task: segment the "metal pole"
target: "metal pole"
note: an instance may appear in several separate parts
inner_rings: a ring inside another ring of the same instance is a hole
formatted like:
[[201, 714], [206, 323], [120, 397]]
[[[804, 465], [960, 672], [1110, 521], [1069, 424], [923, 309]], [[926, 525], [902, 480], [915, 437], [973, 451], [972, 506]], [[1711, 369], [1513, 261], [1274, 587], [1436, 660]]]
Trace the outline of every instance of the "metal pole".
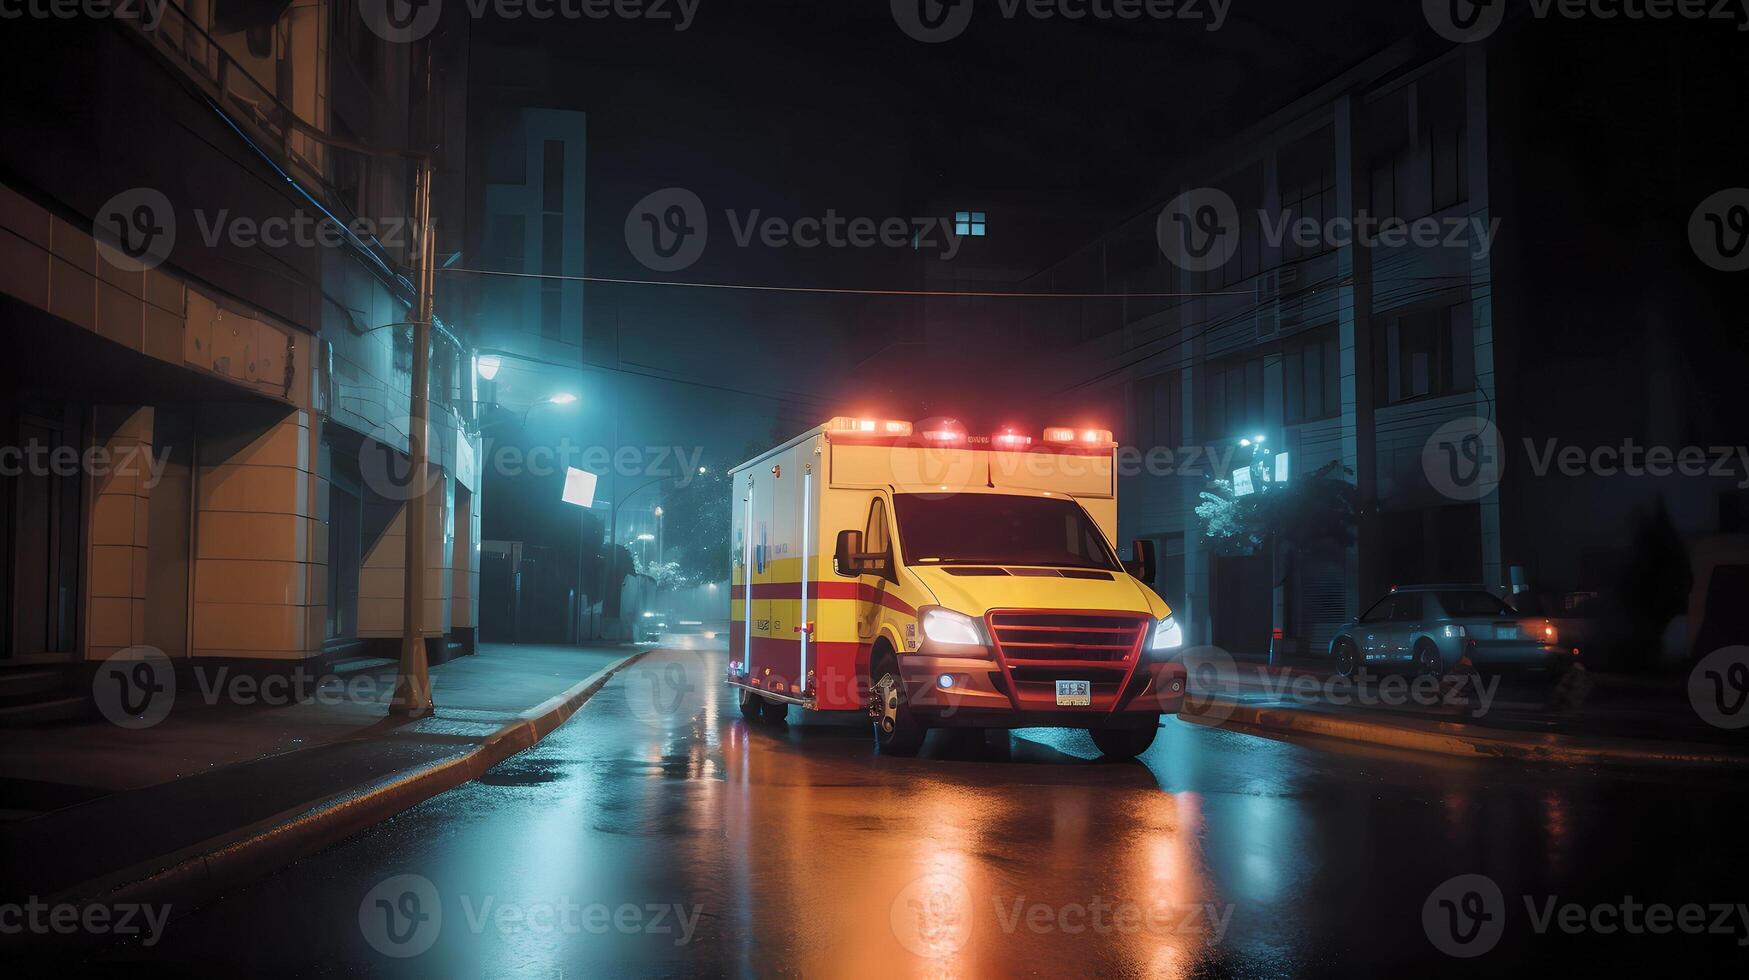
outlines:
[[399, 672], [389, 711], [394, 714], [416, 718], [431, 714], [433, 710], [423, 629], [425, 552], [427, 515], [429, 350], [432, 325], [435, 254], [435, 237], [429, 213], [434, 169], [429, 156], [419, 159], [416, 175], [416, 212], [420, 239], [417, 308], [414, 321], [409, 426], [409, 491], [405, 515], [404, 620]]

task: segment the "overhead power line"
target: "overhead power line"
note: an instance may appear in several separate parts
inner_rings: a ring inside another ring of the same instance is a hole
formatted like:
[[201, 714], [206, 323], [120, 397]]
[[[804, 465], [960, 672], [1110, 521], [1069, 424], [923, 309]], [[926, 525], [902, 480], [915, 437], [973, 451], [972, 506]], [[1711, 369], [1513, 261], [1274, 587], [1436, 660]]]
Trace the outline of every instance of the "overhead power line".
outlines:
[[525, 273], [452, 267], [438, 269], [440, 273], [630, 285], [790, 293], [909, 297], [1050, 299], [1116, 299], [1189, 298], [1234, 295], [1253, 295], [1255, 290], [1152, 292], [1030, 292], [878, 289], [795, 286], [755, 284], [649, 280], [586, 276]]

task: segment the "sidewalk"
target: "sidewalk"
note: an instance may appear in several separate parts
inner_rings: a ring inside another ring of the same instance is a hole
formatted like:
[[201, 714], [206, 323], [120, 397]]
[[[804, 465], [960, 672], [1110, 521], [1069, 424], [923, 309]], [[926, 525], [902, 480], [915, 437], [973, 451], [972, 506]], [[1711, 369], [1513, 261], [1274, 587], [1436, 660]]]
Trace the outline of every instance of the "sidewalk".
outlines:
[[1741, 765], [1749, 763], [1749, 732], [1707, 725], [1689, 703], [1683, 677], [1600, 675], [1577, 671], [1558, 684], [1513, 682], [1465, 673], [1445, 676], [1439, 684], [1402, 674], [1371, 675], [1359, 684], [1336, 678], [1326, 664], [1309, 661], [1270, 665], [1265, 658], [1235, 657], [1211, 679], [1205, 672], [1200, 688], [1193, 672], [1192, 693], [1181, 716], [1187, 721], [1272, 737], [1313, 736], [1457, 757], [1505, 758], [1566, 764], [1637, 765]]
[[59, 901], [119, 900], [169, 902], [181, 909], [339, 840], [480, 774], [557, 727], [616, 671], [642, 654], [637, 648], [486, 645], [476, 654], [431, 669], [436, 715], [413, 722], [389, 717], [386, 706], [394, 675], [392, 665], [329, 683], [323, 696], [277, 706], [208, 698], [201, 689], [178, 690], [175, 710], [156, 726], [130, 731], [102, 720], [8, 731], [0, 745], [0, 782], [8, 799], [5, 823], [0, 821], [0, 902], [34, 897]]

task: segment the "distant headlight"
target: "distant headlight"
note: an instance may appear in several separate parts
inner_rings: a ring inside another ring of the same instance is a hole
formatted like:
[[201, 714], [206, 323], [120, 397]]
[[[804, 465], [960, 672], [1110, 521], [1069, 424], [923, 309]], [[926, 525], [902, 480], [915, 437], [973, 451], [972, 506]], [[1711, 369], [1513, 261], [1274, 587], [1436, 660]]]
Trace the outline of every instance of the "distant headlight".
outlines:
[[1169, 614], [1156, 622], [1150, 644], [1150, 650], [1156, 652], [1168, 651], [1183, 647], [1183, 634], [1181, 626], [1176, 621], [1173, 615]]
[[923, 632], [928, 639], [936, 643], [966, 645], [986, 645], [986, 639], [981, 621], [955, 611], [939, 607], [926, 610], [921, 616]]

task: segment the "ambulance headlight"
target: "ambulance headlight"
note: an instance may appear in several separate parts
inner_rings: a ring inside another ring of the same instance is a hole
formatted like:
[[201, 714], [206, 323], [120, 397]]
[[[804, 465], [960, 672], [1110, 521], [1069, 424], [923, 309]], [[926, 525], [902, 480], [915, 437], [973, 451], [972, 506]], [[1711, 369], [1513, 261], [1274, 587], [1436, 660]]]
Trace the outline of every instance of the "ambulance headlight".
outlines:
[[1157, 620], [1154, 626], [1150, 643], [1150, 651], [1156, 653], [1164, 653], [1182, 648], [1184, 639], [1182, 628], [1170, 613], [1164, 618]]
[[933, 643], [982, 646], [988, 644], [981, 621], [965, 614], [944, 608], [936, 607], [927, 609], [921, 615], [922, 628], [925, 636]]

